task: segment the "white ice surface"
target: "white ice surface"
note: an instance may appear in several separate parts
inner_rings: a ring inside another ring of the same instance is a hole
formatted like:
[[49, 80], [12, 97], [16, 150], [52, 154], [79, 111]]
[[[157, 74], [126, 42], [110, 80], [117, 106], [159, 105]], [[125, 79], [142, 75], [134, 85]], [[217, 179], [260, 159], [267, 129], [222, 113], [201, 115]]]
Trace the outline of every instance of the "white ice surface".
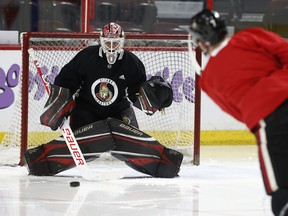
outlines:
[[[42, 177], [28, 176], [26, 167], [12, 167], [4, 166], [0, 167], [0, 216], [103, 216], [272, 216], [270, 204], [270, 197], [266, 195], [262, 180], [258, 160], [256, 146], [240, 146], [234, 147], [230, 146], [214, 147], [201, 147], [201, 166], [194, 166], [184, 163], [178, 177], [172, 179], [152, 178], [135, 171], [120, 162], [110, 161], [92, 163], [89, 168], [96, 172], [120, 172], [124, 173], [124, 179], [94, 182], [85, 180], [80, 177], [77, 169], [72, 169], [53, 177]], [[76, 180], [80, 182], [80, 187], [71, 188], [69, 183]]]

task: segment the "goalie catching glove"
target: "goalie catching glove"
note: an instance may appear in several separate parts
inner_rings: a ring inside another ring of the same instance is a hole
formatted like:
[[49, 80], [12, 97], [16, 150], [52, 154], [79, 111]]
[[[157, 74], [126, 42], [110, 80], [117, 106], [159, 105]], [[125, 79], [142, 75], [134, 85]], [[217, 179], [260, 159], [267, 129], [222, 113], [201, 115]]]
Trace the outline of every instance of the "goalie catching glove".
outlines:
[[49, 126], [52, 130], [56, 130], [60, 127], [63, 122], [64, 118], [68, 117], [70, 114], [72, 110], [75, 105], [75, 101], [73, 99], [69, 89], [68, 89], [51, 84], [50, 85], [50, 94], [48, 99], [44, 107], [45, 111], [44, 112], [40, 117], [40, 121], [42, 125], [44, 125]]
[[173, 94], [172, 88], [170, 84], [164, 80], [161, 76], [152, 76], [148, 81], [144, 82], [141, 86], [137, 100], [134, 102], [134, 106], [140, 109], [146, 113], [148, 115], [152, 115], [158, 110], [160, 111], [166, 107], [168, 107], [172, 104]]

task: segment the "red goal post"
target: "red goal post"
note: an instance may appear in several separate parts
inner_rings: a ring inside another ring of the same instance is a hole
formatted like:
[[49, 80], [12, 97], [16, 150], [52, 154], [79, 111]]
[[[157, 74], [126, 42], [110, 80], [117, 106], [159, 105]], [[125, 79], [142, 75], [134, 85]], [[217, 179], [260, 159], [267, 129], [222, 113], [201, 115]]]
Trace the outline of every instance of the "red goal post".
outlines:
[[[127, 33], [125, 39], [125, 49], [132, 51], [141, 59], [145, 66], [148, 78], [153, 75], [161, 75], [172, 85], [173, 91], [173, 102], [164, 115], [158, 112], [152, 116], [148, 116], [135, 108], [136, 115], [139, 122], [140, 129], [151, 135], [164, 145], [181, 151], [187, 159], [195, 165], [199, 165], [200, 158], [200, 91], [197, 84], [198, 78], [194, 71], [193, 67], [190, 60], [191, 57], [188, 52], [187, 39], [187, 35], [155, 35]], [[97, 45], [99, 42], [99, 33], [51, 33], [29, 32], [21, 34], [22, 48], [22, 75], [20, 79], [21, 87], [21, 101], [18, 102], [18, 108], [17, 112], [22, 114], [20, 119], [15, 119], [16, 123], [11, 123], [11, 132], [7, 139], [6, 143], [16, 142], [21, 143], [20, 150], [20, 165], [23, 165], [23, 154], [26, 149], [45, 143], [61, 135], [59, 132], [54, 132], [50, 129], [39, 124], [39, 117], [43, 110], [44, 105], [47, 99], [47, 95], [43, 85], [40, 81], [36, 68], [28, 54], [28, 49], [32, 48], [36, 51], [36, 56], [42, 68], [46, 81], [53, 82], [55, 77], [66, 63], [75, 56], [75, 54], [84, 48], [91, 45]], [[193, 53], [197, 58], [201, 57], [201, 53], [194, 51]]]

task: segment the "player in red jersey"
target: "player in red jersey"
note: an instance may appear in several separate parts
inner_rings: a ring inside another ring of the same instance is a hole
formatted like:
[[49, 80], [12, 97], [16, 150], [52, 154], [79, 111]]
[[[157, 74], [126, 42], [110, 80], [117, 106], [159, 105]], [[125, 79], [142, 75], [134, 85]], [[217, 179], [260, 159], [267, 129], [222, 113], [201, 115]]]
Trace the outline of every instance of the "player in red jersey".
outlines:
[[231, 38], [227, 38], [227, 30], [225, 22], [218, 12], [205, 9], [192, 17], [191, 21], [190, 30], [194, 45], [200, 47], [202, 51], [208, 55], [209, 59], [201, 75], [200, 81], [200, 85], [203, 91], [224, 111], [245, 124], [256, 137], [258, 145], [259, 158], [263, 179], [267, 194], [272, 195], [272, 209], [275, 215], [288, 215], [288, 99], [288, 42], [276, 34], [260, 28], [252, 28], [241, 31], [236, 34]]

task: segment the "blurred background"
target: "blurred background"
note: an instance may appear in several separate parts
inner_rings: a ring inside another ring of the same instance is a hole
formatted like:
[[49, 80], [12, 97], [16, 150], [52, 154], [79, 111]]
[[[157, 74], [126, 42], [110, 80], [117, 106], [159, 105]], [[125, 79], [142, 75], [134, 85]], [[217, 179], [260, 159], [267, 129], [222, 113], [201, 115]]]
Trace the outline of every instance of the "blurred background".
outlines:
[[0, 0], [0, 31], [18, 31], [18, 33], [30, 31], [51, 32], [92, 32], [99, 31], [104, 24], [113, 21], [119, 23], [126, 32], [181, 34], [187, 34], [187, 31], [190, 18], [208, 4], [225, 16], [231, 33], [234, 33], [244, 28], [258, 26], [272, 31], [284, 37], [288, 38], [288, 0], [209, 0], [211, 1], [200, 0], [97, 0]]

